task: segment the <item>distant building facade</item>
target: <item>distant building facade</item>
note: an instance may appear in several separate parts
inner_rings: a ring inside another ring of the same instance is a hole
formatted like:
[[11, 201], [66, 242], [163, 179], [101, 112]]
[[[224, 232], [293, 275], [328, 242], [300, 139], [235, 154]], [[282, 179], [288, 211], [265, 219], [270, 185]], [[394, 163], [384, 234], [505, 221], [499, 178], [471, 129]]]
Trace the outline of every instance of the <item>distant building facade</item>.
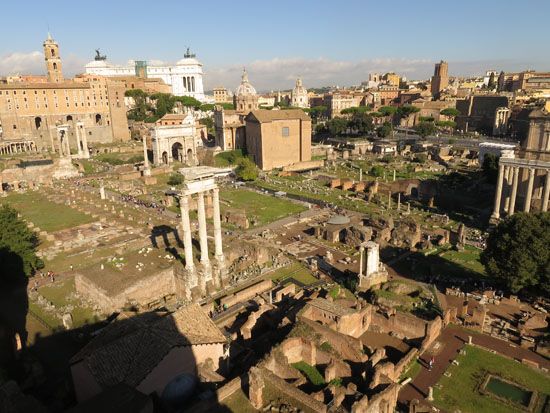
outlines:
[[231, 99], [228, 90], [224, 87], [215, 87], [213, 89], [214, 103], [227, 103], [231, 102]]
[[68, 125], [68, 137], [72, 150], [77, 149], [76, 124], [81, 124], [80, 132], [86, 133], [88, 143], [109, 143], [117, 141], [125, 141], [130, 139], [124, 101], [125, 88], [123, 83], [99, 77], [83, 75], [70, 80], [64, 79], [58, 44], [48, 34], [48, 38], [44, 43], [44, 51], [47, 73], [46, 82], [39, 77], [35, 77], [38, 82], [26, 81], [0, 84], [0, 143], [24, 141], [33, 143], [33, 147], [40, 151], [57, 151], [59, 146], [57, 130], [58, 125]]
[[246, 129], [246, 150], [261, 170], [269, 170], [311, 160], [311, 120], [306, 113], [299, 110], [261, 110], [253, 111], [245, 117]]
[[162, 79], [165, 83], [171, 87], [171, 93], [176, 96], [190, 96], [195, 98], [200, 101], [205, 101], [203, 85], [203, 75], [202, 64], [196, 59], [195, 54], [191, 54], [188, 49], [183, 58], [174, 65], [150, 65], [145, 61], [136, 61], [133, 66], [118, 66], [110, 63], [103, 57], [98, 55], [94, 61], [86, 64], [85, 69], [86, 73], [108, 77], [125, 77], [132, 76]]
[[435, 64], [434, 75], [431, 80], [431, 91], [434, 98], [438, 98], [442, 91], [447, 87], [449, 83], [448, 70], [448, 63], [443, 60]]
[[495, 133], [503, 135], [507, 128], [507, 123], [509, 116], [508, 106], [510, 102], [506, 96], [492, 95], [474, 95], [456, 102], [456, 109], [460, 110], [460, 115], [456, 117], [457, 128], [466, 132], [471, 131], [475, 131], [489, 135]]

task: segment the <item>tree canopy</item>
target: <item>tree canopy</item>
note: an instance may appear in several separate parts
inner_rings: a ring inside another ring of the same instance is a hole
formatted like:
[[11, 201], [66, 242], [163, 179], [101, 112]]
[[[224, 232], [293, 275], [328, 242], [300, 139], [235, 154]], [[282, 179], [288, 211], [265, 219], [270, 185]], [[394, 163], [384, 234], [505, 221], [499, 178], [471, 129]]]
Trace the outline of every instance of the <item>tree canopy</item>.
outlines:
[[539, 213], [517, 213], [501, 221], [488, 238], [486, 247], [481, 256], [481, 260], [485, 267], [487, 274], [502, 282], [511, 292], [515, 293], [527, 288], [537, 289], [548, 297], [550, 290], [550, 234], [550, 212], [543, 212]]
[[384, 138], [388, 137], [391, 133], [392, 131], [392, 127], [390, 123], [388, 122], [384, 122], [384, 124], [380, 126], [376, 129], [376, 132], [379, 137]]
[[433, 122], [420, 122], [419, 124], [415, 126], [415, 130], [417, 134], [424, 138], [431, 135], [435, 132], [435, 126]]
[[236, 174], [238, 178], [242, 179], [244, 181], [253, 181], [257, 179], [258, 175], [258, 169], [255, 163], [251, 159], [247, 157], [243, 157], [238, 160], [238, 166], [236, 170]]
[[400, 118], [404, 118], [414, 113], [420, 112], [420, 108], [410, 105], [403, 105], [397, 109], [397, 114], [398, 114]]
[[9, 205], [1, 205], [0, 210], [0, 273], [4, 282], [8, 278], [13, 277], [17, 277], [21, 274], [15, 274], [22, 270], [26, 276], [30, 276], [38, 269], [43, 268], [43, 261], [36, 255], [36, 251], [39, 244], [39, 240], [35, 233], [28, 228], [26, 223], [18, 217], [17, 211]]
[[446, 108], [440, 111], [441, 116], [442, 115], [453, 118], [459, 115], [460, 115], [460, 111], [455, 108]]
[[378, 111], [383, 116], [390, 116], [396, 113], [397, 112], [397, 108], [392, 106], [383, 106], [379, 108]]

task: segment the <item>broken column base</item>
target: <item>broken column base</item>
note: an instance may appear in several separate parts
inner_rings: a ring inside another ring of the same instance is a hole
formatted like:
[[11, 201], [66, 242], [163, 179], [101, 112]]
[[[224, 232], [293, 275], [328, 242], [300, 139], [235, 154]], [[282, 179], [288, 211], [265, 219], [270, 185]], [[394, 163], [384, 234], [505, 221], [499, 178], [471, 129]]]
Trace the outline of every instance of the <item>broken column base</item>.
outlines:
[[387, 282], [388, 278], [388, 273], [385, 271], [378, 271], [378, 272], [371, 274], [368, 276], [359, 276], [357, 289], [360, 291], [364, 291], [368, 290], [373, 287], [381, 284]]

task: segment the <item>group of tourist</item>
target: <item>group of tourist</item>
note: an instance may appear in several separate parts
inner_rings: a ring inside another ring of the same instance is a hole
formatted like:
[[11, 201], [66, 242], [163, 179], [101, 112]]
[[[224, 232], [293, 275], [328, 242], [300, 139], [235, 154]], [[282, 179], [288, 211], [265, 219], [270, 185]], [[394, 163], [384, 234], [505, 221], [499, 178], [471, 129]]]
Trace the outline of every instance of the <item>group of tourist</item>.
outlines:
[[164, 212], [166, 210], [165, 206], [159, 203], [152, 201], [143, 200], [131, 195], [121, 195], [121, 199], [123, 202], [132, 203], [135, 205], [153, 209], [157, 210], [159, 214]]

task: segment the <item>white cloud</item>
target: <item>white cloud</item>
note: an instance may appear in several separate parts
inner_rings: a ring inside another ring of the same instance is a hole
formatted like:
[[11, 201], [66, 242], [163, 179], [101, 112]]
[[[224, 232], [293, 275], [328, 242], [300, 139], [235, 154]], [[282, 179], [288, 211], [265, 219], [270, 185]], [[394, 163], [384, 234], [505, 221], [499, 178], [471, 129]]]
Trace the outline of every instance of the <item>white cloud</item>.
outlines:
[[[0, 56], [0, 75], [32, 74], [37, 75], [45, 74], [46, 70], [43, 53], [38, 51], [33, 51], [31, 52], [16, 52], [10, 53]], [[85, 60], [73, 54], [66, 56], [62, 56], [63, 70], [65, 76], [72, 76], [84, 71]]]
[[[347, 85], [358, 84], [362, 81], [368, 79], [369, 72], [381, 72], [394, 71], [409, 78], [419, 76], [426, 77], [433, 68], [433, 62], [428, 60], [382, 58], [356, 61], [339, 61], [321, 57], [316, 59], [294, 58], [274, 58], [270, 60], [257, 60], [245, 65], [251, 82], [258, 90], [283, 89], [292, 88], [296, 77], [301, 76], [306, 87], [313, 87], [331, 85]], [[205, 81], [207, 89], [219, 85], [223, 85], [234, 90], [240, 81], [243, 65], [231, 65], [220, 68], [206, 68]]]

